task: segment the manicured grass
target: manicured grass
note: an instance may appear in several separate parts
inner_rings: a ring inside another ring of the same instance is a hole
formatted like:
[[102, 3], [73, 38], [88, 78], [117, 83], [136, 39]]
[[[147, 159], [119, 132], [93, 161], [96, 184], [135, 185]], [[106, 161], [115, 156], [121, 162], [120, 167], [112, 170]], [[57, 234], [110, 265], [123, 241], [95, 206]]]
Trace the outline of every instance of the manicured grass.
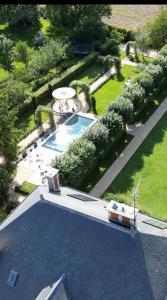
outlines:
[[[147, 56], [144, 56], [144, 57], [140, 54], [138, 54], [138, 59], [136, 59], [134, 54], [132, 52], [131, 54], [134, 59], [133, 61], [137, 63], [149, 64], [151, 61], [153, 59]], [[126, 52], [123, 50], [119, 50], [118, 55], [121, 59], [122, 60], [126, 58]]]
[[91, 172], [81, 186], [80, 189], [81, 190], [85, 192], [90, 192], [90, 191], [100, 179], [111, 165], [114, 161], [120, 154], [130, 141], [131, 141], [132, 137], [133, 136], [127, 135], [126, 136], [121, 138], [121, 139], [108, 153], [98, 164], [96, 168]]
[[30, 183], [26, 181], [24, 181], [20, 187], [19, 190], [19, 192], [24, 194], [27, 195], [31, 193], [37, 186], [34, 184]]
[[[32, 131], [35, 129], [36, 129], [36, 125], [34, 121], [34, 115], [33, 110], [29, 110], [16, 120], [16, 124], [15, 125], [18, 130], [17, 139], [18, 137], [18, 142], [26, 136]], [[44, 122], [48, 120], [48, 114], [44, 112], [42, 114], [42, 121]]]
[[146, 139], [142, 144], [137, 151], [111, 185], [108, 189], [103, 196], [106, 200], [110, 200], [114, 198], [120, 201], [123, 201], [129, 204], [133, 203], [132, 202], [132, 196], [131, 194], [133, 189], [137, 184], [141, 177], [141, 183], [138, 196], [136, 205], [143, 211], [155, 217], [162, 219], [167, 220], [167, 182], [166, 178], [167, 170], [167, 166], [166, 162], [167, 158], [167, 112], [154, 128]]
[[89, 84], [93, 81], [103, 73], [104, 73], [104, 69], [102, 65], [97, 62], [93, 64], [86, 69], [82, 72], [76, 77], [76, 80], [79, 80], [85, 83], [89, 83]]
[[[93, 94], [96, 100], [96, 106], [97, 114], [99, 115], [103, 115], [105, 111], [108, 104], [116, 99], [119, 95], [120, 94], [125, 83], [128, 79], [130, 77], [131, 79], [135, 77], [136, 75], [135, 71], [137, 70], [137, 67], [135, 67], [128, 65], [123, 65], [121, 69], [121, 74], [117, 76], [116, 75], [114, 76], [98, 90]], [[92, 111], [91, 108], [90, 111]]]

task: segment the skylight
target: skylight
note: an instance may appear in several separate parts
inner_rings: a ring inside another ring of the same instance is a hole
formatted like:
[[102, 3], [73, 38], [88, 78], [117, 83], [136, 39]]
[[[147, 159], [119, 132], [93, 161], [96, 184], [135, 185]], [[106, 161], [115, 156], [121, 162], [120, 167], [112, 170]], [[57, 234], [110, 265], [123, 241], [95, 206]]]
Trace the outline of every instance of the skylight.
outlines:
[[9, 275], [8, 279], [7, 284], [11, 286], [15, 286], [16, 284], [16, 283], [19, 273], [12, 270]]

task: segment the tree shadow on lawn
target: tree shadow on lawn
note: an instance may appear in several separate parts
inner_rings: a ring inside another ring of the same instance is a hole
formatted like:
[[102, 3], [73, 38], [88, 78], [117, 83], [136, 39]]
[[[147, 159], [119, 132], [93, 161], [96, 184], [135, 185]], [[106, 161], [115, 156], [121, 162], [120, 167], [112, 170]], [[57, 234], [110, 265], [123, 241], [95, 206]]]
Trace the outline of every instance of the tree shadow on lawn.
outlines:
[[117, 81], [120, 82], [125, 80], [125, 78], [121, 72], [119, 72], [119, 73], [115, 75]]
[[116, 178], [111, 185], [107, 190], [105, 193], [114, 193], [123, 194], [127, 193], [127, 191], [132, 189], [134, 185], [134, 181], [133, 178], [134, 174], [142, 170], [144, 166], [144, 162], [143, 157], [146, 156], [148, 157], [153, 154], [153, 150], [155, 145], [162, 142], [164, 137], [165, 132], [167, 129], [167, 112], [148, 136], [143, 143], [138, 149], [136, 153], [133, 156], [128, 162], [124, 168]]
[[21, 40], [21, 41], [25, 41], [29, 47], [35, 47], [34, 41], [35, 35], [37, 32], [37, 31], [41, 30], [41, 25], [39, 21], [35, 23], [36, 24], [23, 27], [19, 26], [9, 26], [5, 28], [0, 30], [0, 34], [4, 34], [15, 43], [16, 43]]

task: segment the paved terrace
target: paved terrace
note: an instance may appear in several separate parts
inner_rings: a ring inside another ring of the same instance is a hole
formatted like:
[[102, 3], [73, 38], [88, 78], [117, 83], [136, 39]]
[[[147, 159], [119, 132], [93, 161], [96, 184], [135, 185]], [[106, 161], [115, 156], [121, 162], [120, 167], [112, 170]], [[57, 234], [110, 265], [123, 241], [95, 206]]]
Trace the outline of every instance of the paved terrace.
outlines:
[[114, 180], [124, 167], [132, 156], [133, 156], [136, 151], [151, 131], [167, 110], [167, 98], [165, 98], [165, 99], [159, 106], [149, 119], [143, 126], [139, 127], [136, 131], [135, 136], [132, 140], [120, 155], [115, 161], [90, 192], [90, 196], [91, 195], [95, 197], [101, 197], [103, 194]]

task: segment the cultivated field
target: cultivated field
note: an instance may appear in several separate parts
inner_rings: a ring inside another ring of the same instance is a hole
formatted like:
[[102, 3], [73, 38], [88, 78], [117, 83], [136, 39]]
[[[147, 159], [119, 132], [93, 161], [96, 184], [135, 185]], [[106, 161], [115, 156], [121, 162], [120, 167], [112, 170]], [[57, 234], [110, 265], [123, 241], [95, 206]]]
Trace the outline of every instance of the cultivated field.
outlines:
[[122, 28], [131, 29], [135, 30], [142, 27], [151, 19], [155, 16], [161, 7], [165, 7], [167, 5], [146, 5], [142, 4], [144, 5], [112, 5], [112, 16], [110, 19], [104, 18], [104, 22], [110, 25], [113, 25]]

